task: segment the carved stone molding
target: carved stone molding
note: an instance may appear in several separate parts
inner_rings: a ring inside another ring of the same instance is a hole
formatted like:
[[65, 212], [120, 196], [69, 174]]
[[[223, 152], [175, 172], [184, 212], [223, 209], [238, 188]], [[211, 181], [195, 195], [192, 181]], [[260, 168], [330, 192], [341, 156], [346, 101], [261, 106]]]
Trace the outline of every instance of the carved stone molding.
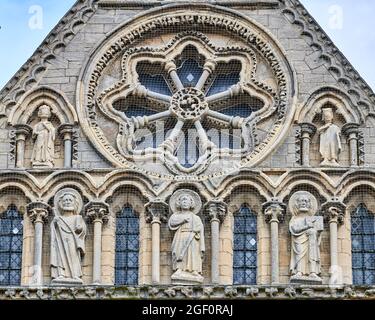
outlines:
[[304, 300], [308, 299], [319, 300], [330, 300], [334, 299], [353, 300], [373, 300], [375, 295], [375, 287], [337, 286], [333, 288], [325, 285], [313, 286], [306, 285], [300, 286], [296, 285], [274, 286], [200, 286], [196, 287], [188, 286], [151, 286], [147, 285], [130, 287], [122, 286], [117, 287], [113, 286], [83, 286], [72, 288], [62, 286], [57, 288], [40, 286], [38, 288], [24, 287], [0, 288], [0, 299], [5, 300], [82, 300], [143, 299], [181, 300], [185, 298], [206, 300], [211, 299], [241, 299], [262, 300], [266, 299], [287, 300]]

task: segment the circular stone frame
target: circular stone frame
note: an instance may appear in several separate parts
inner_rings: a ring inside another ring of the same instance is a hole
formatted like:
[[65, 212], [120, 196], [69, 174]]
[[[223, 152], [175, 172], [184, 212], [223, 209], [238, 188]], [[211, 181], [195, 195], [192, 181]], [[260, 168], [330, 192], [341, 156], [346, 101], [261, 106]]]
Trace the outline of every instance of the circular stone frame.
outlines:
[[209, 26], [240, 38], [250, 46], [255, 48], [268, 62], [272, 67], [280, 89], [277, 109], [278, 117], [265, 139], [255, 147], [252, 153], [240, 160], [240, 167], [253, 167], [262, 161], [285, 139], [293, 120], [296, 109], [297, 91], [295, 72], [287, 60], [285, 52], [277, 41], [260, 25], [248, 17], [228, 8], [221, 8], [211, 5], [198, 4], [178, 5], [173, 4], [150, 10], [137, 16], [120, 26], [109, 35], [104, 38], [102, 42], [91, 54], [81, 72], [77, 88], [76, 102], [79, 120], [85, 134], [99, 153], [115, 166], [136, 171], [156, 179], [171, 180], [200, 181], [215, 178], [233, 173], [233, 169], [227, 170], [220, 168], [216, 172], [203, 173], [198, 176], [194, 174], [168, 174], [146, 170], [121, 155], [109, 142], [97, 122], [96, 101], [97, 87], [101, 74], [108, 64], [117, 54], [126, 50], [146, 34], [176, 26], [191, 28]]

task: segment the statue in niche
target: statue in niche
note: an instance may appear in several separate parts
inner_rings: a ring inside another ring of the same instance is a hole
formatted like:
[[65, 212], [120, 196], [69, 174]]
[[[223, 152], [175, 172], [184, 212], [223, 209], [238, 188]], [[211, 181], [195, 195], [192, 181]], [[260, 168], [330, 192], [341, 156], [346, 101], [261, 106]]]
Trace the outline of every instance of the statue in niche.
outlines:
[[56, 131], [53, 125], [49, 120], [51, 116], [51, 111], [50, 107], [46, 105], [39, 106], [38, 115], [39, 119], [40, 117], [40, 122], [34, 127], [33, 131], [32, 136], [35, 141], [31, 159], [32, 166], [35, 168], [41, 168], [45, 167], [52, 168], [54, 165], [54, 145], [56, 137]]
[[289, 209], [292, 215], [289, 225], [289, 229], [292, 236], [291, 243], [291, 257], [290, 270], [292, 275], [291, 279], [291, 283], [317, 284], [321, 284], [322, 280], [319, 276], [321, 272], [320, 252], [321, 234], [323, 230], [323, 217], [319, 216], [315, 216], [318, 209], [318, 204], [316, 198], [310, 193], [305, 191], [301, 191], [293, 194], [289, 202]]
[[202, 261], [204, 257], [205, 248], [204, 231], [204, 227], [202, 221], [197, 215], [200, 211], [202, 207], [201, 199], [196, 192], [189, 190], [177, 190], [172, 196], [170, 200], [170, 207], [172, 214], [168, 224], [171, 231], [176, 231], [174, 237], [172, 244], [172, 260], [174, 273], [171, 278], [173, 283], [178, 284], [199, 284], [203, 283], [202, 268]]
[[334, 113], [332, 108], [323, 108], [322, 110], [323, 120], [325, 124], [321, 128], [317, 129], [320, 136], [320, 152], [323, 159], [320, 166], [335, 167], [339, 166], [338, 157], [342, 149], [341, 140], [341, 129], [337, 125], [333, 124]]
[[55, 216], [51, 225], [51, 255], [50, 259], [51, 269], [52, 284], [73, 285], [83, 285], [81, 260], [85, 253], [85, 239], [87, 227], [80, 213], [82, 209], [83, 205], [82, 199], [79, 193], [75, 189], [67, 188], [59, 191], [55, 196], [54, 205]]

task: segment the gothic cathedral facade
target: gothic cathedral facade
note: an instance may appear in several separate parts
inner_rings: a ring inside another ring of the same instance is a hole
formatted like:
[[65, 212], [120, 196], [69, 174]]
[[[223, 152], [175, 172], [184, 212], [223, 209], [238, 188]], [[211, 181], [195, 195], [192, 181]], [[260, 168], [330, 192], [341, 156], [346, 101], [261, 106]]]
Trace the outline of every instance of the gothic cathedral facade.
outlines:
[[155, 0], [79, 0], [57, 25], [34, 54], [0, 92], [0, 298], [24, 299], [79, 298], [272, 298], [330, 298], [371, 297], [375, 291], [375, 95], [298, 0], [175, 1]]

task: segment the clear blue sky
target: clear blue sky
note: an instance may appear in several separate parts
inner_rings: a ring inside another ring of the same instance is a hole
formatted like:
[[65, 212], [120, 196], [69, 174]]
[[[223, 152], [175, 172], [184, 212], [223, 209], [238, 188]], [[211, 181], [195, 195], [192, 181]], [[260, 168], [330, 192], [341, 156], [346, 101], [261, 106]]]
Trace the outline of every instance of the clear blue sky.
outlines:
[[[6, 83], [30, 56], [50, 31], [73, 4], [76, 0], [0, 0], [0, 88], [2, 88]], [[373, 89], [375, 90], [375, 61], [374, 57], [375, 47], [375, 20], [374, 16], [375, 8], [375, 1], [371, 0], [302, 0], [302, 2], [332, 39], [338, 47], [342, 51]], [[40, 16], [40, 9], [43, 9], [42, 21], [33, 19]]]

